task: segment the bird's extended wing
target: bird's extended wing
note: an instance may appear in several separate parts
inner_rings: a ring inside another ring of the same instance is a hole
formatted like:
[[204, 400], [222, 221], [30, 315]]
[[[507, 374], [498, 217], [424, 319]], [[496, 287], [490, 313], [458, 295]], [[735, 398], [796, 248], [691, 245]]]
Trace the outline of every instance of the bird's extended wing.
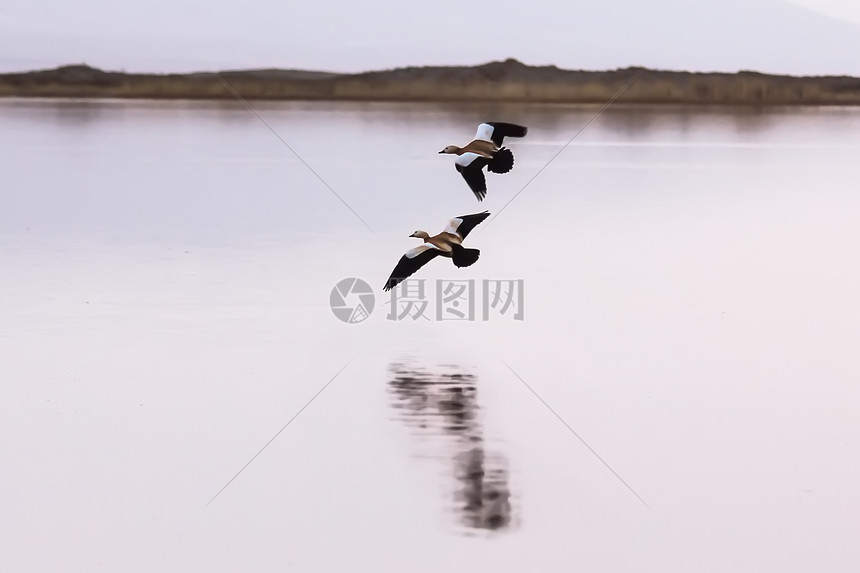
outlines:
[[455, 168], [459, 172], [479, 201], [482, 201], [485, 196], [487, 191], [485, 175], [482, 170], [487, 164], [488, 160], [475, 153], [464, 153], [455, 160]]
[[407, 278], [412, 275], [431, 260], [442, 252], [430, 243], [426, 243], [409, 250], [403, 255], [392, 272], [391, 275], [383, 288], [384, 291], [388, 291]]
[[465, 240], [470, 231], [487, 218], [490, 214], [487, 210], [481, 213], [459, 216], [449, 221], [448, 225], [445, 229], [445, 232], [456, 234], [460, 236], [461, 240]]
[[505, 137], [524, 137], [527, 133], [527, 127], [509, 123], [499, 122], [486, 122], [479, 125], [475, 138], [490, 141], [501, 147]]
[[489, 141], [493, 141], [492, 137], [494, 129], [492, 124], [486, 122], [479, 124], [474, 139], [478, 140]]

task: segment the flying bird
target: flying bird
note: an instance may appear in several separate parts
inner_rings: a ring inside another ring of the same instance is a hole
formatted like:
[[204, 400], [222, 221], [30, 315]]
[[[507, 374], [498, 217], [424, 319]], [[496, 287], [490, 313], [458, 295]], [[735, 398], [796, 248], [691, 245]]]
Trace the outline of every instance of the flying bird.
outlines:
[[487, 191], [485, 176], [482, 170], [485, 166], [491, 172], [501, 174], [507, 173], [512, 169], [514, 162], [513, 154], [509, 149], [501, 146], [505, 137], [524, 137], [527, 133], [527, 128], [516, 124], [497, 122], [487, 122], [479, 124], [474, 140], [464, 147], [449, 145], [438, 153], [443, 154], [456, 154], [455, 168], [459, 172], [479, 201], [483, 200]]
[[423, 244], [408, 251], [402, 256], [382, 290], [388, 291], [413, 274], [435, 257], [440, 256], [451, 258], [454, 265], [459, 268], [471, 266], [478, 260], [480, 252], [478, 249], [466, 248], [461, 245], [471, 230], [491, 215], [487, 210], [481, 213], [460, 216], [450, 220], [445, 229], [440, 233], [431, 237], [427, 232], [420, 230], [413, 232], [410, 237], [423, 239]]

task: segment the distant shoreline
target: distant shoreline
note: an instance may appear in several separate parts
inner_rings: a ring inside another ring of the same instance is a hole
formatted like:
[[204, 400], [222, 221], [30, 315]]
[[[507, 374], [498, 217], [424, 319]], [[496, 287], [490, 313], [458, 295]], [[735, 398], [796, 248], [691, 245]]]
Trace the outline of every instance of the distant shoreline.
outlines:
[[40, 71], [0, 74], [0, 97], [235, 100], [236, 96], [225, 85], [222, 79], [245, 100], [289, 100], [409, 102], [451, 102], [589, 104], [606, 103], [639, 71], [639, 76], [618, 99], [618, 103], [665, 105], [690, 104], [759, 105], [860, 105], [860, 78], [841, 76], [804, 77], [761, 74], [756, 72], [720, 73], [697, 73], [630, 68], [611, 71], [585, 71], [563, 70], [553, 66], [529, 66], [510, 59], [471, 67], [416, 67], [352, 74], [291, 70], [259, 70], [191, 73], [185, 74], [132, 74], [104, 71], [84, 65], [75, 65]]

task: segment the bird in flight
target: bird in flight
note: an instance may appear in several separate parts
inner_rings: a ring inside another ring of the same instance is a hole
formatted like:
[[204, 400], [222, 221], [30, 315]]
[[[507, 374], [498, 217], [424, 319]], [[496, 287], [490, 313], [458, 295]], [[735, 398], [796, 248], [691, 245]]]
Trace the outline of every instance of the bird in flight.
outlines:
[[501, 174], [509, 172], [513, 168], [514, 158], [512, 151], [502, 146], [505, 137], [524, 137], [528, 131], [526, 127], [510, 123], [496, 122], [486, 122], [479, 125], [474, 139], [463, 148], [451, 144], [442, 150], [438, 154], [454, 154], [458, 156], [455, 161], [455, 168], [459, 172], [479, 201], [483, 200], [487, 191], [486, 180], [483, 170], [484, 166], [491, 172]]
[[431, 260], [439, 256], [451, 258], [454, 265], [459, 268], [471, 266], [479, 259], [480, 249], [467, 248], [463, 247], [462, 243], [472, 229], [486, 219], [491, 214], [487, 211], [480, 213], [460, 216], [450, 220], [448, 224], [442, 232], [434, 236], [430, 236], [427, 232], [420, 230], [413, 232], [410, 237], [423, 239], [424, 243], [408, 251], [403, 255], [392, 272], [383, 289], [388, 291], [407, 278], [412, 275]]

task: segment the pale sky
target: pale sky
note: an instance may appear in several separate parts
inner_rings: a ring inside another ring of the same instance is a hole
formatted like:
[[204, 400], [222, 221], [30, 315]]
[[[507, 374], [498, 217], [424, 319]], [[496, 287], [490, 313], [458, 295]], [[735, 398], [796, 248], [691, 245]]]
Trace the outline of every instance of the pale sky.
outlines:
[[833, 17], [855, 21], [860, 23], [860, 3], [853, 0], [789, 0], [790, 2]]
[[471, 65], [513, 57], [530, 64], [554, 64], [563, 68], [602, 69], [640, 65], [657, 68], [702, 71], [734, 71], [741, 69], [798, 74], [860, 74], [860, 2], [853, 0], [727, 0], [713, 2], [672, 0], [609, 0], [604, 2], [540, 0], [525, 2], [498, 0], [486, 7], [450, 0], [436, 0], [423, 4], [394, 0], [283, 2], [276, 0], [248, 0], [240, 3], [197, 0], [130, 0], [120, 3], [103, 0], [81, 0], [72, 4], [58, 0], [7, 0], [0, 10], [0, 70], [13, 71], [84, 62], [102, 68], [162, 72], [233, 68], [277, 67], [353, 72], [413, 65]]

